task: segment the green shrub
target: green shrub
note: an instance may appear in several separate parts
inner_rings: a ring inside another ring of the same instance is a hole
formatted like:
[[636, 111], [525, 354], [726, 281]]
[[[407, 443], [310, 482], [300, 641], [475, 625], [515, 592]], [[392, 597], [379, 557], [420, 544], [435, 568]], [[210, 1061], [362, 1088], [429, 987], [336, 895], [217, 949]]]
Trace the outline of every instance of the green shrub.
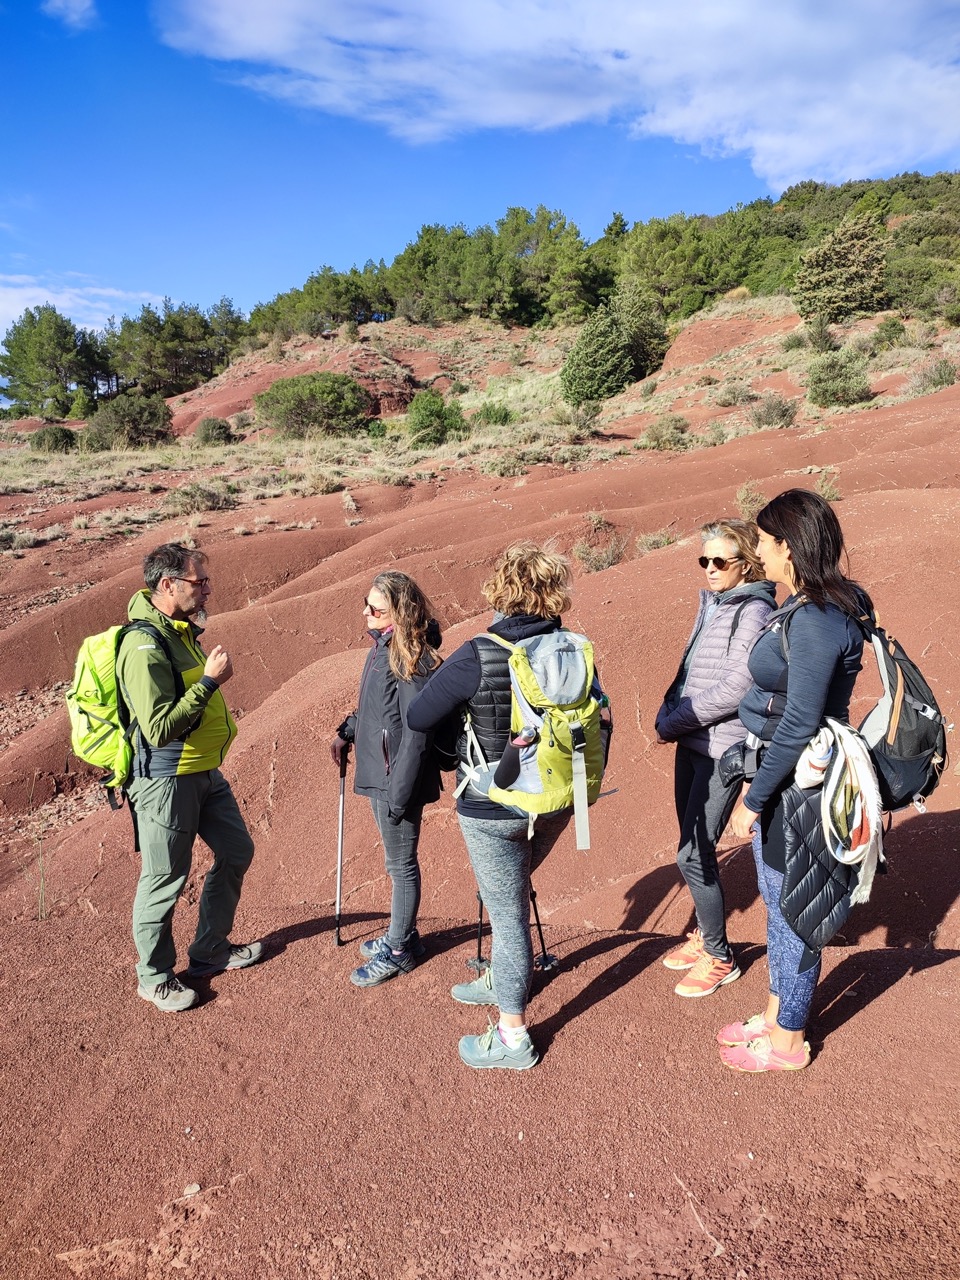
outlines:
[[812, 361], [808, 369], [807, 392], [809, 401], [818, 407], [841, 406], [850, 406], [870, 399], [871, 393], [869, 382], [866, 376], [866, 363], [862, 356], [846, 348], [836, 352], [823, 354]]
[[82, 388], [78, 388], [75, 394], [69, 411], [66, 416], [69, 421], [86, 421], [96, 412], [97, 406], [96, 402], [88, 392]]
[[876, 347], [881, 350], [904, 346], [907, 332], [906, 327], [902, 321], [896, 317], [885, 317], [876, 327], [873, 332], [873, 337]]
[[826, 317], [822, 312], [811, 317], [805, 328], [805, 335], [808, 343], [815, 352], [822, 354], [837, 350], [840, 345], [835, 336]]
[[232, 443], [234, 438], [230, 424], [224, 419], [216, 417], [205, 417], [198, 422], [195, 431], [195, 438], [198, 444], [205, 445], [220, 445]]
[[354, 343], [358, 341], [360, 336], [359, 331], [359, 327], [355, 319], [346, 320], [340, 327], [339, 332], [339, 337], [344, 341]]
[[505, 426], [515, 421], [515, 415], [503, 402], [485, 401], [474, 414], [472, 419], [474, 423], [485, 425], [496, 425]]
[[658, 417], [636, 442], [639, 448], [661, 451], [681, 451], [694, 447], [696, 442], [688, 435], [689, 427], [688, 421], [680, 415], [669, 414]]
[[31, 449], [36, 452], [65, 454], [73, 450], [76, 446], [76, 433], [69, 428], [55, 424], [51, 424], [34, 432], [30, 441]]
[[160, 394], [146, 395], [136, 392], [124, 392], [108, 401], [101, 403], [94, 418], [95, 425], [104, 439], [109, 432], [111, 448], [137, 448], [154, 446], [172, 438], [171, 422], [172, 416], [169, 407]]
[[881, 308], [885, 300], [886, 237], [873, 214], [862, 214], [842, 222], [817, 245], [801, 255], [801, 261], [795, 275], [792, 297], [799, 313], [805, 320], [821, 313], [829, 323], [859, 313], [872, 313]]
[[909, 382], [906, 389], [908, 395], [917, 396], [928, 394], [953, 385], [957, 380], [957, 368], [951, 361], [945, 358], [940, 358], [929, 363], [918, 369]]
[[114, 439], [114, 433], [112, 425], [106, 420], [101, 421], [98, 413], [86, 426], [83, 430], [76, 433], [76, 440], [78, 451], [86, 453], [104, 452], [113, 449]]
[[786, 352], [803, 348], [808, 345], [808, 339], [803, 329], [796, 329], [785, 335], [781, 342], [781, 349]]
[[415, 395], [409, 406], [407, 414], [407, 426], [413, 446], [426, 447], [436, 447], [451, 439], [464, 438], [469, 432], [459, 400], [445, 401], [440, 393], [432, 390], [422, 390]]
[[165, 504], [169, 510], [179, 515], [187, 515], [206, 511], [229, 510], [237, 505], [235, 497], [225, 485], [209, 485], [198, 482], [194, 482], [177, 487], [168, 493]]
[[764, 394], [760, 401], [748, 410], [748, 416], [751, 423], [758, 430], [787, 428], [793, 425], [799, 407], [797, 400], [788, 400], [776, 393], [769, 392]]
[[321, 372], [277, 380], [265, 391], [254, 397], [258, 417], [285, 436], [302, 439], [314, 434], [338, 434], [362, 428], [373, 415], [373, 402], [367, 390], [346, 374]]
[[649, 399], [655, 394], [658, 384], [657, 379], [652, 379], [648, 378], [639, 386], [639, 393], [642, 399]]
[[720, 407], [730, 407], [742, 405], [749, 403], [756, 399], [756, 395], [746, 383], [734, 381], [729, 381], [720, 387], [713, 397], [714, 403]]
[[604, 305], [597, 308], [584, 325], [561, 370], [560, 382], [564, 400], [576, 407], [587, 401], [601, 400], [617, 394], [633, 379], [634, 357], [629, 343], [618, 321]]

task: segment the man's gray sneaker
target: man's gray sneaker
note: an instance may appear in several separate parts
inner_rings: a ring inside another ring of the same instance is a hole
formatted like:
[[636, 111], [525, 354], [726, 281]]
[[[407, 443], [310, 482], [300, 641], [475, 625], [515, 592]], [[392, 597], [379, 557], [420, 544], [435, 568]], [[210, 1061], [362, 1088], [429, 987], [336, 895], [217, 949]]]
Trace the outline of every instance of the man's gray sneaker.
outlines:
[[[383, 948], [388, 946], [388, 934], [376, 938], [367, 940], [359, 944], [359, 953], [364, 960], [372, 960]], [[411, 933], [406, 948], [416, 959], [421, 959], [426, 953], [427, 949], [420, 937], [418, 930], [414, 929]]]
[[220, 963], [206, 964], [191, 962], [186, 971], [188, 977], [199, 978], [214, 976], [225, 971], [245, 968], [257, 963], [264, 955], [264, 944], [260, 941], [255, 941], [249, 944], [232, 945], [225, 960]]
[[183, 1012], [197, 1003], [198, 997], [196, 991], [183, 985], [176, 977], [174, 976], [154, 986], [146, 986], [142, 983], [138, 984], [138, 995], [145, 1000], [150, 1001], [162, 1012]]
[[495, 1068], [524, 1070], [535, 1066], [539, 1060], [539, 1056], [528, 1034], [524, 1033], [523, 1039], [517, 1048], [511, 1049], [502, 1040], [495, 1025], [491, 1024], [486, 1032], [478, 1036], [464, 1036], [459, 1043], [459, 1055], [464, 1063], [474, 1069]]
[[388, 946], [383, 946], [379, 952], [364, 965], [354, 970], [350, 976], [351, 983], [359, 987], [371, 987], [382, 983], [402, 973], [410, 973], [416, 968], [416, 960], [410, 951], [395, 954]]
[[497, 1005], [498, 1001], [492, 978], [492, 968], [488, 967], [474, 980], [452, 986], [451, 993], [452, 998], [461, 1003], [475, 1005]]

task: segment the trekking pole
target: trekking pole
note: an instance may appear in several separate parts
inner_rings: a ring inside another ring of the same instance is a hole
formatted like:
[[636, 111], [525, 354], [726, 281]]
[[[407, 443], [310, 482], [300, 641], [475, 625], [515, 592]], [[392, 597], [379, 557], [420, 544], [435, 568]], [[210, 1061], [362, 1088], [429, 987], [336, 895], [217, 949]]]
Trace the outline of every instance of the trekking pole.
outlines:
[[340, 777], [339, 790], [336, 887], [335, 906], [335, 946], [342, 946], [340, 934], [344, 831], [345, 799], [345, 785], [349, 748], [349, 743], [345, 743], [341, 748], [339, 762], [339, 773]]
[[478, 890], [476, 897], [478, 902], [477, 955], [468, 959], [465, 964], [479, 975], [485, 971], [489, 962], [482, 955], [483, 900]]
[[556, 956], [546, 951], [545, 941], [537, 905], [537, 894], [531, 884], [530, 896], [540, 943], [541, 953], [534, 961], [535, 967], [543, 971], [548, 971], [559, 967], [559, 961]]

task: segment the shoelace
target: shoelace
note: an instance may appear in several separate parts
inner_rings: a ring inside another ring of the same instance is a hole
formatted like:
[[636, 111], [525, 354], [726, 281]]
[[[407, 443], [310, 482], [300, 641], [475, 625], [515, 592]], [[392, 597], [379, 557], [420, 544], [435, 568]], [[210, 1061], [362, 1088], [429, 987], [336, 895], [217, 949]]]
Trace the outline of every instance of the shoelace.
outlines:
[[179, 994], [185, 990], [182, 984], [175, 976], [157, 985], [156, 990], [156, 995], [162, 999], [172, 994]]

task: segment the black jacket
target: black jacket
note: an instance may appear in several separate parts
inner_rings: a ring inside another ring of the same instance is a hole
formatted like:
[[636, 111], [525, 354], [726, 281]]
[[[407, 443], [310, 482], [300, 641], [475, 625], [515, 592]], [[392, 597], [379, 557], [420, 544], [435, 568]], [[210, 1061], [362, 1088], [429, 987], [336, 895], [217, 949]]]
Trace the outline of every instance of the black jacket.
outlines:
[[[511, 696], [508, 666], [509, 652], [480, 636], [461, 645], [442, 666], [432, 674], [423, 689], [412, 702], [407, 712], [407, 722], [411, 729], [429, 731], [457, 709], [468, 710], [486, 759], [492, 763], [502, 755], [509, 737]], [[511, 643], [533, 636], [553, 632], [561, 628], [560, 618], [545, 619], [526, 614], [495, 618], [488, 630]], [[516, 817], [499, 804], [483, 798], [468, 788], [457, 799], [457, 811], [467, 817], [500, 820]], [[463, 773], [458, 767], [457, 780], [462, 780]], [[481, 661], [480, 648], [485, 651]]]
[[847, 920], [851, 910], [851, 896], [858, 882], [858, 868], [841, 863], [832, 857], [827, 848], [821, 815], [821, 789], [804, 791], [794, 785], [784, 790], [782, 804], [785, 871], [779, 907], [787, 924], [805, 942], [807, 950], [801, 963], [801, 971], [811, 967], [822, 949]]
[[[386, 793], [390, 820], [398, 824], [408, 811], [436, 801], [441, 793], [440, 771], [432, 751], [432, 734], [409, 729], [406, 719], [406, 709], [427, 680], [428, 671], [420, 671], [409, 680], [399, 679], [390, 668], [388, 648], [392, 632], [381, 633], [373, 629], [370, 633], [373, 643], [362, 673], [357, 710], [345, 720], [338, 730], [339, 735], [355, 745], [354, 792], [363, 795]], [[439, 637], [430, 636], [431, 644]]]

